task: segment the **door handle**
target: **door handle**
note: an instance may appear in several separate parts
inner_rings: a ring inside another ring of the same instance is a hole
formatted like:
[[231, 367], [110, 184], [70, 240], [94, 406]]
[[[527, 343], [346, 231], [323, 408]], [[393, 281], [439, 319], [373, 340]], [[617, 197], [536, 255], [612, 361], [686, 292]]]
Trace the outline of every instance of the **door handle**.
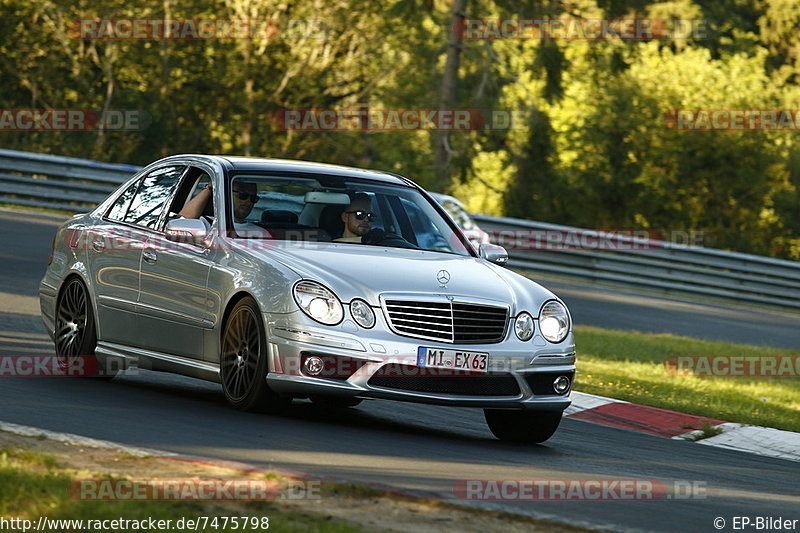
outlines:
[[104, 241], [100, 240], [96, 240], [92, 242], [92, 249], [99, 252], [104, 250], [106, 245]]
[[142, 254], [144, 261], [151, 264], [156, 262], [157, 260], [157, 255], [155, 251], [151, 250], [145, 250]]

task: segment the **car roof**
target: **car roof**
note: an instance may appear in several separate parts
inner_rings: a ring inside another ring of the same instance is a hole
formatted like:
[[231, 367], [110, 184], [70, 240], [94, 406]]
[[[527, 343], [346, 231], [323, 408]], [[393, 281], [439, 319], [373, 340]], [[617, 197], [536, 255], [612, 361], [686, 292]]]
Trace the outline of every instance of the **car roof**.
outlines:
[[215, 160], [230, 171], [260, 171], [283, 172], [299, 174], [324, 174], [344, 177], [365, 179], [387, 183], [408, 186], [417, 186], [411, 180], [399, 175], [384, 171], [364, 169], [333, 164], [294, 160], [221, 155], [183, 154], [171, 156], [160, 161], [158, 163], [167, 162], [171, 159], [194, 159], [207, 162]]

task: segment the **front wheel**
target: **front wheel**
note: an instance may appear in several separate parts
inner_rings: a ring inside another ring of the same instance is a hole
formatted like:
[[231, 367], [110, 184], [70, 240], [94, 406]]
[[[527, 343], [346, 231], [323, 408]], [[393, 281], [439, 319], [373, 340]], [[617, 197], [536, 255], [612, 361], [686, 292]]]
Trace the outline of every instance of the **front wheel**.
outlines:
[[223, 328], [220, 358], [220, 374], [224, 393], [228, 403], [239, 410], [250, 411], [278, 412], [290, 403], [292, 399], [280, 396], [270, 389], [265, 381], [268, 370], [266, 334], [257, 304], [251, 297], [245, 297], [234, 306]]
[[540, 443], [546, 441], [554, 434], [560, 423], [562, 416], [562, 411], [525, 411], [517, 410], [485, 409], [484, 413], [486, 422], [493, 434], [499, 439], [503, 441], [522, 443]]

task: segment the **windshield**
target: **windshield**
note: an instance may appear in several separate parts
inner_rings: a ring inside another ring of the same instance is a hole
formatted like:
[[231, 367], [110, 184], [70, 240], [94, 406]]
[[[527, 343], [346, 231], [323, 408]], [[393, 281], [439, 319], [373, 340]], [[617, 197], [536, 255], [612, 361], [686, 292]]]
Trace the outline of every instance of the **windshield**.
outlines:
[[477, 229], [477, 225], [475, 223], [467, 213], [464, 208], [455, 202], [449, 200], [445, 200], [440, 203], [443, 207], [451, 216], [458, 226], [464, 229]]
[[237, 237], [270, 239], [303, 242], [335, 242], [355, 246], [374, 245], [435, 251], [470, 256], [455, 230], [422, 194], [410, 187], [337, 177], [321, 176], [317, 178], [247, 174], [238, 174], [233, 176], [227, 209]]

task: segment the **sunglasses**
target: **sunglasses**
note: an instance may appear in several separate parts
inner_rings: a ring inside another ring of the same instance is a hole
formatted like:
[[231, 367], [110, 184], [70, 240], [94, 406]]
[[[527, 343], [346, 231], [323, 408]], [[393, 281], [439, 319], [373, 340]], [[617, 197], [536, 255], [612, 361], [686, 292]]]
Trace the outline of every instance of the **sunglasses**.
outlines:
[[237, 190], [232, 191], [237, 194], [240, 200], [245, 200], [250, 199], [251, 202], [255, 204], [259, 201], [259, 196], [256, 194], [249, 193], [245, 191]]
[[357, 220], [362, 220], [366, 219], [368, 221], [372, 221], [376, 217], [376, 213], [366, 211], [358, 210], [354, 210], [352, 211], [345, 211], [345, 213], [354, 214]]

